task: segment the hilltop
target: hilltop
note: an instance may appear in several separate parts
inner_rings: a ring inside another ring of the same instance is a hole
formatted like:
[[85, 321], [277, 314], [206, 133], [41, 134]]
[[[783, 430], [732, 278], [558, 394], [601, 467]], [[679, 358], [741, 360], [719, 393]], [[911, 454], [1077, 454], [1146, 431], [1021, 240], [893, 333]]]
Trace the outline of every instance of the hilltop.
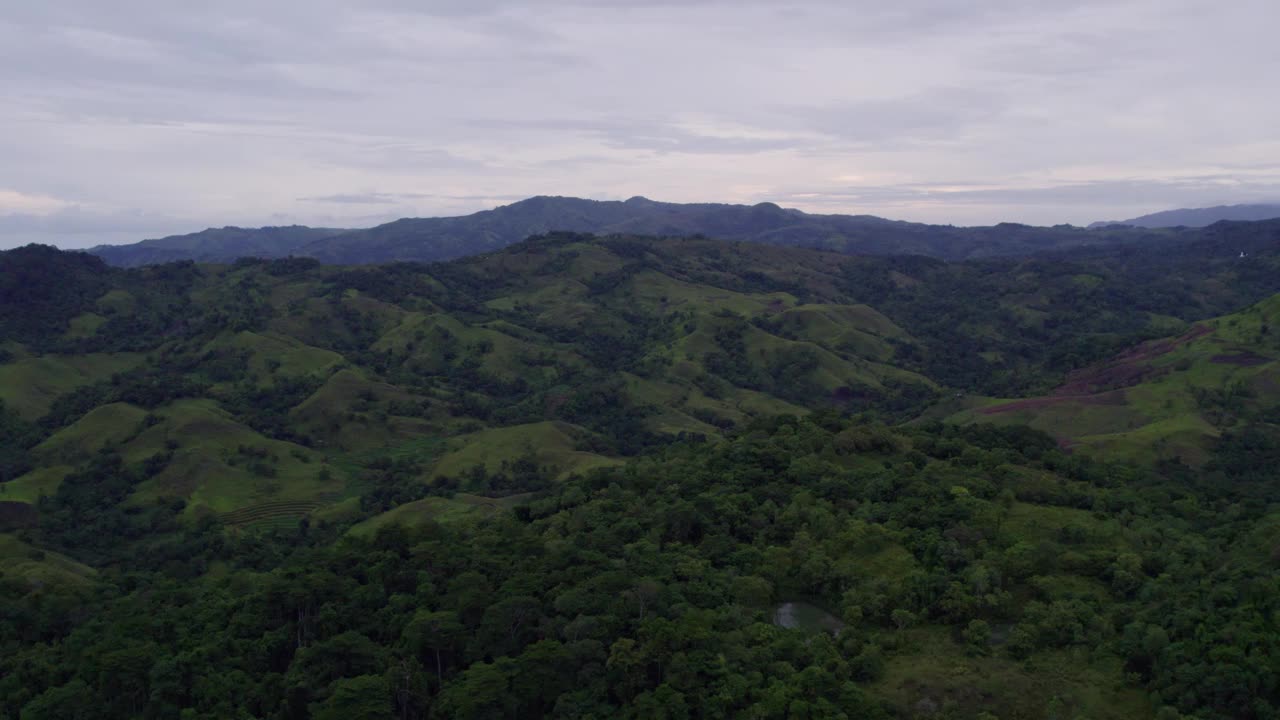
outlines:
[[624, 201], [605, 201], [540, 196], [462, 217], [406, 218], [368, 229], [339, 230], [298, 227], [250, 229], [226, 228], [120, 246], [100, 246], [89, 250], [115, 265], [129, 267], [183, 259], [204, 262], [230, 262], [239, 257], [312, 257], [331, 264], [372, 264], [399, 261], [441, 261], [498, 250], [532, 236], [555, 231], [666, 236], [702, 236], [783, 246], [818, 248], [849, 254], [868, 255], [918, 254], [950, 260], [984, 257], [1026, 255], [1048, 250], [1096, 244], [1109, 245], [1169, 237], [1165, 231], [1112, 228], [1093, 230], [1063, 226], [1048, 228], [1006, 223], [989, 227], [958, 227], [895, 221], [867, 215], [814, 215], [768, 203], [753, 205], [664, 203], [637, 197]]

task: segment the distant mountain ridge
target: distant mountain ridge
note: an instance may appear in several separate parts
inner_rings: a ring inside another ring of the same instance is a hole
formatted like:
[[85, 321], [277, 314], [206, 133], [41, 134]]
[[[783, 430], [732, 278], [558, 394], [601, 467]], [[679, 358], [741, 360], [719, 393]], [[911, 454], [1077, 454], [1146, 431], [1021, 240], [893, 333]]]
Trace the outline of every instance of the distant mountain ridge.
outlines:
[[397, 261], [442, 261], [501, 249], [532, 236], [557, 231], [660, 236], [706, 236], [729, 240], [832, 250], [847, 254], [880, 255], [916, 254], [952, 260], [982, 257], [1026, 255], [1049, 250], [1096, 244], [1114, 244], [1155, 237], [1153, 231], [1108, 228], [1093, 230], [1070, 226], [1038, 227], [1009, 223], [986, 227], [961, 227], [897, 221], [868, 215], [816, 215], [766, 202], [754, 205], [665, 203], [637, 196], [625, 201], [599, 201], [568, 197], [539, 196], [489, 210], [458, 217], [406, 218], [367, 229], [344, 230], [301, 227], [249, 229], [225, 228], [119, 246], [99, 246], [88, 251], [117, 266], [134, 266], [186, 259], [207, 262], [228, 262], [243, 256], [270, 258], [293, 256], [312, 257], [329, 264], [370, 264]]
[[1089, 225], [1090, 230], [1117, 225], [1147, 228], [1204, 227], [1220, 221], [1257, 221], [1280, 218], [1280, 202], [1270, 204], [1247, 204], [1220, 206], [1204, 208], [1184, 208], [1158, 212], [1122, 221], [1108, 221], [1096, 222]]
[[265, 257], [284, 257], [295, 253], [298, 248], [332, 235], [350, 231], [339, 229], [317, 228], [296, 226], [245, 228], [233, 227], [211, 228], [195, 233], [147, 240], [127, 245], [101, 245], [87, 251], [101, 257], [110, 264], [120, 266], [140, 266], [182, 260], [192, 260], [198, 262], [223, 262], [246, 256]]

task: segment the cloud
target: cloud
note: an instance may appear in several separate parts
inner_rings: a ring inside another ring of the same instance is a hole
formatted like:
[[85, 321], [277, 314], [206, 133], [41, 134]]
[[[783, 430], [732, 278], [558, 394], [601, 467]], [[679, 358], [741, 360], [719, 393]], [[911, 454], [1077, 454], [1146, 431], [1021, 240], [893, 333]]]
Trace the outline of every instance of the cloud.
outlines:
[[1280, 96], [1265, 92], [1277, 61], [1270, 29], [1280, 23], [1280, 6], [1270, 0], [989, 0], [967, 4], [947, 0], [770, 2], [763, 0], [551, 0], [534, 4], [505, 0], [225, 1], [191, 8], [157, 0], [62, 0], [56, 3], [10, 3], [0, 11], [0, 134], [0, 215], [48, 217], [80, 208], [75, 228], [98, 221], [100, 233], [161, 232], [174, 223], [257, 225], [279, 221], [349, 226], [392, 215], [456, 214], [539, 193], [619, 198], [642, 195], [678, 201], [801, 201], [807, 207], [952, 222], [1084, 222], [1172, 207], [1271, 198], [1280, 151]]
[[349, 204], [396, 204], [406, 200], [423, 199], [431, 196], [425, 194], [417, 193], [342, 193], [325, 196], [299, 198], [299, 200], [306, 202]]
[[67, 201], [45, 195], [24, 193], [13, 190], [0, 189], [0, 212], [36, 213], [40, 214], [53, 212], [66, 207], [70, 204]]

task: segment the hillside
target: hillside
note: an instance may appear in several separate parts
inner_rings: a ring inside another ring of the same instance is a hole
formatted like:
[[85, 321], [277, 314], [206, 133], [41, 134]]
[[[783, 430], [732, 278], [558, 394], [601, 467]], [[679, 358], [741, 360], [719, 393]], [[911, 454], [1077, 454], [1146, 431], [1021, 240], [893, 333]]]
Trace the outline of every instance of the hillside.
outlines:
[[639, 197], [623, 201], [597, 201], [563, 197], [537, 197], [462, 217], [408, 218], [367, 229], [345, 231], [297, 227], [257, 229], [224, 228], [121, 246], [101, 246], [90, 250], [114, 265], [129, 267], [184, 259], [202, 262], [229, 262], [239, 257], [313, 257], [330, 264], [368, 264], [401, 261], [434, 262], [498, 250], [533, 236], [555, 231], [664, 236], [704, 235], [720, 239], [786, 246], [820, 248], [848, 254], [869, 255], [918, 254], [950, 260], [981, 257], [1025, 255], [1048, 250], [1095, 244], [1108, 245], [1171, 237], [1170, 233], [1118, 228], [1091, 230], [1062, 226], [1048, 228], [1011, 224], [966, 228], [894, 221], [866, 215], [817, 215], [766, 203], [755, 205], [661, 203]]
[[1203, 227], [1222, 221], [1256, 221], [1280, 218], [1280, 204], [1248, 204], [1189, 209], [1185, 208], [1158, 212], [1122, 221], [1103, 221], [1090, 224], [1091, 229], [1117, 225], [1122, 225], [1146, 228]]
[[[60, 717], [85, 706], [105, 717], [174, 716], [354, 717], [365, 702], [371, 717], [612, 716], [682, 709], [689, 716], [808, 716], [951, 717], [1264, 717], [1280, 698], [1267, 662], [1275, 648], [1275, 491], [1274, 325], [1280, 291], [1280, 223], [1220, 224], [1171, 244], [1167, 238], [1025, 258], [853, 257], [837, 252], [711, 239], [553, 233], [450, 263], [340, 266], [299, 258], [117, 269], [92, 256], [33, 246], [0, 253], [0, 692], [25, 717]], [[1098, 410], [1128, 436], [1060, 435]], [[1215, 428], [1193, 438], [1166, 430], [1202, 420]], [[1035, 416], [1058, 403], [1076, 414]], [[1254, 601], [1222, 603], [1224, 591]]]
[[1012, 401], [972, 400], [973, 407], [951, 418], [956, 421], [1026, 424], [1053, 434], [1065, 446], [1110, 458], [1121, 457], [1144, 461], [1171, 460], [1200, 467], [1208, 461], [1219, 438], [1238, 436], [1243, 430], [1264, 431], [1279, 440], [1280, 406], [1280, 337], [1273, 331], [1280, 326], [1280, 296], [1274, 296], [1241, 312], [1200, 323], [1175, 336], [1143, 343], [1106, 361], [1074, 371], [1048, 395]]

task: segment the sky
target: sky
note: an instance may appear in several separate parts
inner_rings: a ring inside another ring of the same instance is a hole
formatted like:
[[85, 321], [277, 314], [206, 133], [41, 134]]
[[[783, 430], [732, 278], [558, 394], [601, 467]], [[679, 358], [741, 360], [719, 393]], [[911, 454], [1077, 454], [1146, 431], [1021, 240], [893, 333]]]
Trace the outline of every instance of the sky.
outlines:
[[0, 248], [36, 241], [81, 248], [228, 225], [368, 226], [399, 217], [465, 214], [539, 194], [621, 200], [636, 195], [673, 202], [772, 202], [813, 212], [869, 213], [899, 219], [967, 225], [1012, 221], [1042, 224], [1120, 219], [1167, 208], [1280, 200], [1279, 2], [1273, 0], [815, 0], [799, 3], [758, 0], [364, 0], [211, 0], [201, 5], [160, 0], [0, 0]]

